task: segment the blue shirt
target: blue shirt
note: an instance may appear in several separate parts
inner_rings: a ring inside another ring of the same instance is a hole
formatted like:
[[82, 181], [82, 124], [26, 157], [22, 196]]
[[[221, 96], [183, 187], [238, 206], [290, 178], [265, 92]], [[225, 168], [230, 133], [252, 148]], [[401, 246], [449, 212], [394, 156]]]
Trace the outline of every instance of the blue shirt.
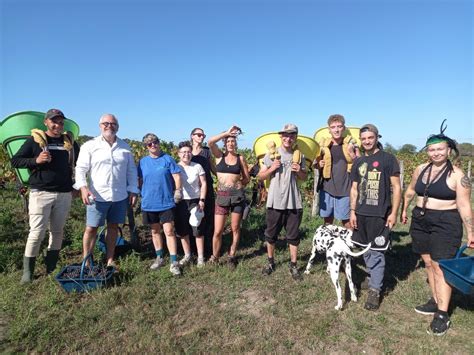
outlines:
[[180, 169], [172, 157], [162, 152], [159, 157], [155, 158], [148, 156], [141, 159], [138, 166], [138, 175], [142, 180], [141, 194], [142, 198], [141, 207], [143, 211], [154, 212], [158, 212], [170, 209], [175, 207], [174, 198], [174, 181], [171, 174], [180, 173]]

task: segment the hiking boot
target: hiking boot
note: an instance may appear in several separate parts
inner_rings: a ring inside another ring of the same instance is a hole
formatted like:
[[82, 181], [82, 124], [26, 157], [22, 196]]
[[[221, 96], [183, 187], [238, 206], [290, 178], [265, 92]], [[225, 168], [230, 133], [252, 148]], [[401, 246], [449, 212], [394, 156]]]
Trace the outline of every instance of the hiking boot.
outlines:
[[380, 305], [380, 293], [377, 289], [369, 288], [366, 302], [364, 306], [365, 309], [374, 311], [378, 309]]
[[234, 256], [229, 256], [227, 262], [228, 267], [232, 270], [234, 270], [237, 266], [238, 265], [237, 258]]
[[294, 280], [298, 281], [302, 280], [302, 277], [297, 267], [298, 266], [293, 265], [292, 266], [290, 262], [289, 270], [291, 275]]
[[262, 274], [267, 276], [271, 274], [275, 271], [275, 264], [269, 263], [267, 265], [266, 264], [262, 270]]
[[23, 259], [23, 272], [22, 277], [20, 283], [23, 284], [31, 283], [33, 280], [34, 271], [36, 259], [36, 257], [28, 257], [24, 256]]
[[190, 264], [191, 264], [192, 260], [192, 259], [191, 255], [186, 255], [179, 261], [179, 265], [182, 267], [186, 266]]
[[170, 271], [173, 275], [174, 276], [180, 276], [182, 273], [178, 263], [176, 262], [170, 265]]
[[433, 297], [431, 297], [425, 304], [421, 305], [415, 307], [415, 311], [420, 314], [427, 315], [433, 315], [437, 312], [438, 306], [437, 308], [437, 304]]
[[441, 336], [445, 334], [449, 328], [450, 324], [450, 320], [448, 316], [445, 316], [437, 312], [436, 312], [428, 330], [427, 329], [428, 334], [436, 335], [437, 336]]
[[164, 264], [165, 263], [163, 258], [159, 256], [158, 255], [150, 267], [151, 270], [156, 270], [163, 266]]
[[197, 263], [197, 267], [200, 268], [204, 267], [205, 266], [205, 262], [204, 258], [198, 258]]

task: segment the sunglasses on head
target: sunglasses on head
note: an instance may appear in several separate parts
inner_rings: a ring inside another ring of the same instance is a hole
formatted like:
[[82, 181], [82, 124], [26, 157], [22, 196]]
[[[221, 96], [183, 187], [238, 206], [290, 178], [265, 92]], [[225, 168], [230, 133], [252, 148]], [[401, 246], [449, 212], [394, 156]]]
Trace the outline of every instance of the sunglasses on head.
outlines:
[[154, 141], [144, 144], [148, 147], [157, 146], [159, 145], [159, 141]]

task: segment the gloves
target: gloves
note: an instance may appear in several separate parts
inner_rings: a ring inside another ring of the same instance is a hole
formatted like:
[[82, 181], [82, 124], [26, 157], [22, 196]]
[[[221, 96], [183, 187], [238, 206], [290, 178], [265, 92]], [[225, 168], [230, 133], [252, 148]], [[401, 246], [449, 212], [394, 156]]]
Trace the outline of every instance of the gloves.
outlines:
[[180, 202], [183, 198], [182, 191], [179, 189], [178, 189], [174, 191], [174, 201], [176, 204]]

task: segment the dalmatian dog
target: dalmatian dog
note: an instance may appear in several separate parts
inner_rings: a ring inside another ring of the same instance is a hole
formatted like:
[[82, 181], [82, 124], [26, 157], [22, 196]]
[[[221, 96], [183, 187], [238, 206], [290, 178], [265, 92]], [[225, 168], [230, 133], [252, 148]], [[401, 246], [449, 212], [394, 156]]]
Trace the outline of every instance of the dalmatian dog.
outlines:
[[309, 274], [317, 252], [326, 253], [327, 265], [327, 270], [336, 289], [337, 297], [337, 304], [335, 307], [336, 310], [341, 310], [343, 305], [341, 287], [339, 281], [339, 272], [343, 260], [345, 264], [345, 272], [349, 285], [352, 301], [356, 302], [357, 298], [352, 279], [351, 262], [351, 256], [356, 257], [361, 256], [371, 248], [371, 243], [365, 249], [358, 253], [353, 253], [350, 249], [354, 247], [352, 240], [352, 231], [345, 228], [333, 225], [323, 225], [318, 227], [313, 238], [313, 246], [310, 258], [306, 267], [305, 274]]

